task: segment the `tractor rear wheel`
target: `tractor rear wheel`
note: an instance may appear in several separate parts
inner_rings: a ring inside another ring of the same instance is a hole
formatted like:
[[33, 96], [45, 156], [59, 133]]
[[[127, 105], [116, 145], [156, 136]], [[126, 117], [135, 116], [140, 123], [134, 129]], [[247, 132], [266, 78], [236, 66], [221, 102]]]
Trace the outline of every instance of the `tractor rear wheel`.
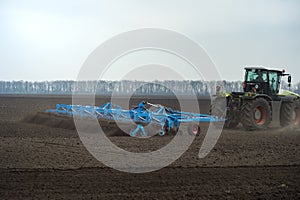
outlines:
[[256, 98], [258, 99], [250, 100], [246, 101], [242, 107], [241, 112], [241, 122], [246, 130], [259, 130], [266, 129], [270, 123], [271, 121], [271, 109], [269, 103], [265, 99], [261, 98]]
[[222, 118], [226, 117], [226, 98], [217, 96], [212, 100], [209, 112], [211, 115], [216, 116]]
[[295, 100], [294, 106], [292, 118], [292, 123], [294, 127], [299, 128], [300, 126], [300, 100], [299, 98], [296, 102]]
[[[226, 116], [226, 99], [225, 97], [217, 96], [212, 99], [212, 100], [209, 112], [209, 114], [215, 116], [219, 118], [225, 118]], [[219, 122], [214, 122], [213, 124], [218, 128], [223, 128], [223, 126], [225, 126], [223, 121]]]
[[224, 126], [225, 128], [232, 129], [236, 128], [238, 125], [240, 123], [232, 120], [226, 120]]
[[283, 128], [284, 127], [291, 125], [293, 120], [293, 113], [294, 103], [292, 102], [282, 102], [282, 103], [280, 111], [280, 124]]

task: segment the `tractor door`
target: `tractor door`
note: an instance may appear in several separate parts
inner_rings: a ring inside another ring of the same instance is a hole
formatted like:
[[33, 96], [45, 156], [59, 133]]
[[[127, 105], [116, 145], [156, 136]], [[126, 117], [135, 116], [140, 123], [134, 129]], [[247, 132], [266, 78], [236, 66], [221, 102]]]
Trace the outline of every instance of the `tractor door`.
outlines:
[[280, 78], [282, 77], [277, 73], [279, 72], [273, 71], [269, 71], [269, 79], [270, 91], [271, 95], [277, 95], [279, 92]]

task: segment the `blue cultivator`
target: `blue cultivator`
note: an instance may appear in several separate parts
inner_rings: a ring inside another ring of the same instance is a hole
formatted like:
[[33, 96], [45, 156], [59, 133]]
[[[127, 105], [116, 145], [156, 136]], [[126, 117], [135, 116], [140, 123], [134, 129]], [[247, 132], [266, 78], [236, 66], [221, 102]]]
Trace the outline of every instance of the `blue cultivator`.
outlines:
[[[151, 124], [159, 126], [160, 130], [159, 134], [162, 135], [173, 130], [178, 130], [179, 125], [182, 123], [215, 122], [225, 121], [224, 120], [210, 115], [203, 114], [199, 114], [187, 112], [176, 111], [158, 104], [153, 104], [146, 102], [140, 102], [138, 106], [131, 110], [123, 110], [120, 106], [114, 105], [110, 103], [106, 103], [101, 106], [85, 106], [79, 105], [57, 104], [56, 109], [52, 110], [46, 110], [46, 113], [52, 113], [56, 114], [74, 116], [78, 116], [82, 118], [98, 118], [99, 120], [125, 122], [135, 122], [137, 125], [136, 129], [129, 134], [134, 137], [138, 132], [141, 131], [142, 135], [147, 136], [144, 126], [151, 123]], [[197, 127], [192, 127], [192, 133], [196, 134], [199, 133], [200, 129], [197, 124]]]

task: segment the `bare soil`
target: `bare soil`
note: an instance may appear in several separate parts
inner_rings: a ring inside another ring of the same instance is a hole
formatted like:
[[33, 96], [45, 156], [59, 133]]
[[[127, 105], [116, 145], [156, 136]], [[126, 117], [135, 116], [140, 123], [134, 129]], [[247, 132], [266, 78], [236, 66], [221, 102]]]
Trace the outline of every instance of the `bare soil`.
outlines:
[[[204, 137], [205, 133], [198, 136], [188, 150], [179, 159], [169, 166], [154, 172], [142, 174], [133, 174], [121, 172], [107, 167], [92, 157], [82, 144], [74, 127], [68, 118], [47, 116], [38, 113], [50, 108], [54, 108], [56, 103], [71, 103], [71, 98], [67, 96], [38, 96], [0, 95], [0, 193], [1, 199], [56, 199], [60, 198], [69, 199], [162, 199], [263, 199], [300, 199], [300, 130], [294, 130], [275, 128], [264, 131], [245, 131], [240, 127], [234, 130], [224, 130], [218, 142], [209, 155], [202, 159], [198, 159], [198, 153]], [[135, 152], [142, 152], [156, 150], [168, 143], [174, 136], [157, 136], [146, 139], [119, 136], [114, 136], [109, 139], [120, 147]], [[147, 97], [152, 103], [160, 103], [178, 110], [178, 103], [175, 98], [157, 97]], [[199, 99], [200, 111], [207, 114], [209, 106], [209, 99]], [[109, 97], [98, 97], [95, 102], [99, 105], [109, 100]], [[131, 100], [132, 105], [137, 104], [144, 97], [137, 97]]]

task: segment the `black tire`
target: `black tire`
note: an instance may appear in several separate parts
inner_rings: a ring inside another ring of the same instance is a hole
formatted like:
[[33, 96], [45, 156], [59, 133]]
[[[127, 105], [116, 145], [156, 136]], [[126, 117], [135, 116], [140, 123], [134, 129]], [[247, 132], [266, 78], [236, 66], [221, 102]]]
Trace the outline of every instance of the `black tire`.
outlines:
[[226, 98], [218, 96], [217, 96], [212, 99], [212, 102], [210, 106], [210, 110], [209, 111], [210, 115], [216, 116], [221, 118], [225, 118], [226, 116]]
[[190, 123], [188, 127], [188, 133], [191, 135], [197, 136], [198, 135], [201, 133], [201, 129], [198, 123]]
[[[212, 102], [210, 106], [209, 114], [213, 116], [215, 116], [219, 118], [226, 118], [226, 98], [224, 97], [219, 96], [215, 96], [212, 100]], [[220, 122], [214, 122], [213, 124], [218, 128], [223, 128], [223, 125], [225, 128], [224, 122], [222, 121]]]
[[225, 128], [232, 129], [237, 127], [238, 125], [240, 123], [232, 120], [226, 120], [224, 126]]
[[300, 99], [299, 99], [295, 101], [293, 109], [292, 125], [296, 128], [300, 128]]
[[282, 127], [286, 127], [287, 126], [292, 125], [293, 117], [294, 102], [282, 102], [281, 108], [280, 111], [280, 124]]
[[[246, 130], [262, 130], [267, 128], [271, 121], [271, 109], [269, 103], [265, 99], [261, 98], [256, 98], [258, 99], [251, 100], [247, 100], [242, 107], [241, 112], [241, 122], [243, 126]], [[260, 113], [260, 116], [256, 116], [259, 115], [256, 113]]]
[[210, 115], [216, 116], [217, 117], [226, 119], [225, 122], [216, 122], [213, 124], [219, 128], [224, 128], [231, 129], [236, 128], [239, 123], [238, 121], [234, 120], [230, 117], [231, 115], [231, 113], [230, 112], [228, 116], [227, 113], [227, 98], [218, 96], [214, 98], [210, 107]]

